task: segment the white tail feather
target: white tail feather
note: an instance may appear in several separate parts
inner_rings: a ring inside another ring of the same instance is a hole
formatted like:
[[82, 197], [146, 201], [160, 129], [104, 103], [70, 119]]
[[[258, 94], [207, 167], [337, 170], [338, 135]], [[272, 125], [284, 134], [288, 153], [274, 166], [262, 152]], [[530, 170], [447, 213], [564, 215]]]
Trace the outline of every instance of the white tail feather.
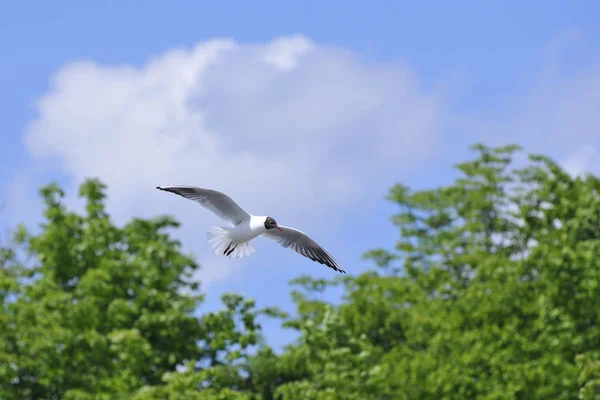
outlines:
[[231, 229], [229, 228], [213, 226], [207, 232], [207, 238], [214, 252], [219, 255], [231, 258], [242, 258], [250, 255], [255, 252], [255, 248], [251, 242], [246, 242], [236, 243], [231, 240], [229, 236]]

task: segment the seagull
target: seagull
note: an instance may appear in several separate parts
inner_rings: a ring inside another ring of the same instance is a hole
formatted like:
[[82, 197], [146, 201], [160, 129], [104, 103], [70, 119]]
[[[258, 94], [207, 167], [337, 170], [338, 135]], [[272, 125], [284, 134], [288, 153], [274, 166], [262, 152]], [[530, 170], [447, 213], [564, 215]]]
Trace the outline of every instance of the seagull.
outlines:
[[314, 261], [327, 266], [340, 273], [346, 273], [332, 256], [305, 233], [294, 228], [279, 225], [271, 216], [256, 216], [249, 213], [242, 208], [227, 195], [215, 190], [191, 186], [173, 186], [165, 187], [157, 186], [156, 189], [176, 194], [187, 199], [195, 201], [225, 221], [232, 225], [232, 227], [220, 227], [214, 226], [208, 229], [207, 234], [208, 240], [216, 254], [231, 258], [243, 258], [256, 252], [251, 240], [260, 236], [276, 241], [285, 248], [290, 248], [300, 254]]

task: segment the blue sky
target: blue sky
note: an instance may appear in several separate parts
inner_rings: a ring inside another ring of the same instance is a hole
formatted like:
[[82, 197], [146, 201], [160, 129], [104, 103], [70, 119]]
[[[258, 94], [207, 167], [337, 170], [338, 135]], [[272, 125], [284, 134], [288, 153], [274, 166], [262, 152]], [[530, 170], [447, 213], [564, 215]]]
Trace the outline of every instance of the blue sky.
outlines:
[[[111, 185], [111, 209], [120, 222], [134, 215], [149, 216], [164, 212], [175, 214], [185, 222], [181, 236], [187, 250], [195, 253], [209, 274], [198, 277], [207, 281], [208, 299], [202, 310], [217, 308], [219, 293], [237, 291], [257, 299], [259, 305], [277, 305], [292, 311], [287, 281], [303, 272], [328, 277], [331, 271], [269, 243], [257, 247], [257, 254], [240, 262], [218, 259], [209, 253], [203, 230], [218, 222], [196, 206], [149, 190], [158, 184], [214, 185], [227, 180], [219, 189], [230, 189], [244, 206], [277, 211], [276, 219], [311, 233], [354, 274], [369, 266], [358, 258], [369, 247], [392, 247], [397, 235], [387, 218], [395, 209], [383, 199], [388, 187], [399, 181], [421, 188], [446, 182], [452, 177], [450, 165], [467, 157], [467, 145], [480, 140], [494, 145], [517, 141], [529, 151], [548, 153], [576, 173], [598, 170], [600, 87], [600, 28], [597, 22], [600, 6], [597, 2], [474, 2], [297, 2], [204, 2], [182, 1], [169, 5], [161, 1], [132, 2], [19, 2], [5, 3], [0, 14], [0, 49], [5, 53], [0, 68], [0, 105], [4, 111], [0, 126], [0, 195], [8, 210], [2, 225], [40, 220], [36, 186], [57, 178], [70, 192], [87, 175], [96, 175]], [[200, 65], [212, 50], [195, 46], [221, 38], [215, 61], [208, 68]], [[292, 67], [263, 65], [267, 53], [293, 59]], [[291, 338], [267, 322], [268, 338], [278, 346]], [[148, 97], [143, 96], [146, 81], [159, 82]], [[170, 156], [155, 152], [159, 146], [175, 147]], [[124, 101], [123, 112], [110, 108], [112, 101]], [[203, 164], [198, 159], [209, 155], [213, 164]], [[143, 118], [136, 115], [145, 110], [156, 110]], [[162, 105], [161, 99], [170, 95], [175, 99]], [[112, 157], [112, 148], [127, 153]], [[128, 189], [140, 181], [136, 193]], [[155, 132], [146, 141], [145, 130]], [[271, 164], [261, 169], [262, 158]], [[295, 186], [284, 177], [293, 175]], [[174, 48], [186, 54], [171, 55]], [[237, 155], [221, 163], [228, 154]]]

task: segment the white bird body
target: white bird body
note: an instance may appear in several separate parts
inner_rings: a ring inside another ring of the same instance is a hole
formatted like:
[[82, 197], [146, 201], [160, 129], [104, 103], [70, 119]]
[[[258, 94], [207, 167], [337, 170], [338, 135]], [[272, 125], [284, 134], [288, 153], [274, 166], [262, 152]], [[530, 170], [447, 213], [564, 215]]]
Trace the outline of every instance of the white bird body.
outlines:
[[275, 241], [284, 247], [289, 248], [310, 259], [325, 265], [341, 273], [346, 273], [339, 266], [336, 260], [305, 233], [294, 228], [279, 226], [273, 218], [266, 216], [255, 216], [245, 211], [228, 196], [219, 191], [190, 186], [175, 186], [171, 187], [157, 187], [157, 189], [173, 193], [197, 202], [231, 224], [233, 227], [211, 227], [206, 234], [211, 246], [216, 253], [226, 257], [237, 258], [247, 257], [256, 251], [251, 241], [257, 237], [262, 236]]
[[244, 242], [249, 241], [263, 234], [267, 231], [264, 224], [268, 216], [255, 216], [251, 215], [249, 219], [242, 222], [237, 225], [230, 231], [229, 236], [233, 241], [238, 242]]

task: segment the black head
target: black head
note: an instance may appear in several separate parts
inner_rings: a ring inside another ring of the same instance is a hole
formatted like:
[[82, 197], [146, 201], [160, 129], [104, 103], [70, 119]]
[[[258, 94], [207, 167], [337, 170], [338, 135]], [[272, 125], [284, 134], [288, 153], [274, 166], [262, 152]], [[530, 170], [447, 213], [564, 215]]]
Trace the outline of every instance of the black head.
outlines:
[[280, 228], [277, 223], [273, 218], [269, 217], [267, 217], [265, 221], [264, 225], [267, 230], [274, 229], [279, 229], [277, 230], [282, 231], [284, 230]]

